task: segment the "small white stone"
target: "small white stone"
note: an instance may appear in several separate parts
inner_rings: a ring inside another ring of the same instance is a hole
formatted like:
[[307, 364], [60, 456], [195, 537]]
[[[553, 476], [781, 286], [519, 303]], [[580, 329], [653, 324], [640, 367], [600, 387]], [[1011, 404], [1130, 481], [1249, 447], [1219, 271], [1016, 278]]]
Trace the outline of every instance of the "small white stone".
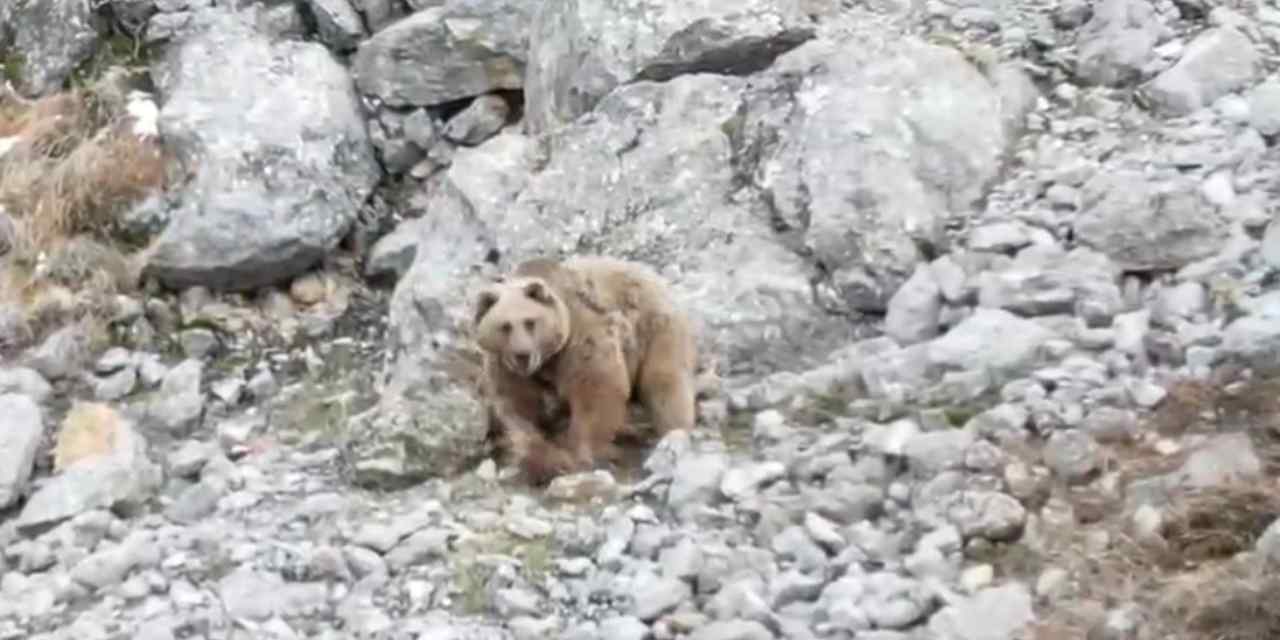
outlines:
[[960, 581], [962, 587], [969, 593], [974, 593], [990, 585], [994, 580], [994, 569], [992, 565], [988, 564], [980, 564], [965, 569], [961, 576]]

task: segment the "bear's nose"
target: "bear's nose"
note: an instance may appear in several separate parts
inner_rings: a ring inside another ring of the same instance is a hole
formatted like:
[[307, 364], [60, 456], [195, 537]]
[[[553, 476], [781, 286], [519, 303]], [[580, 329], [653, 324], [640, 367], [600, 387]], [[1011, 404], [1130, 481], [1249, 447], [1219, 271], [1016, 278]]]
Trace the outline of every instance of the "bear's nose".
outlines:
[[530, 353], [517, 353], [513, 355], [513, 357], [516, 363], [522, 368], [528, 368], [531, 358]]

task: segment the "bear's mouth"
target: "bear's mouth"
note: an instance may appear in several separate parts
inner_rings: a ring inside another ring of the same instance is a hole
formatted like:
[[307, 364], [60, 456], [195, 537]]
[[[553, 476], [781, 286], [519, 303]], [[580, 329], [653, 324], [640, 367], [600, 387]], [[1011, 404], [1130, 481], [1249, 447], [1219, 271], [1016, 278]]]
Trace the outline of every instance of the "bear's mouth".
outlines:
[[508, 354], [504, 356], [503, 361], [504, 365], [512, 372], [523, 377], [529, 377], [536, 373], [541, 364], [541, 356], [535, 352], [528, 354]]

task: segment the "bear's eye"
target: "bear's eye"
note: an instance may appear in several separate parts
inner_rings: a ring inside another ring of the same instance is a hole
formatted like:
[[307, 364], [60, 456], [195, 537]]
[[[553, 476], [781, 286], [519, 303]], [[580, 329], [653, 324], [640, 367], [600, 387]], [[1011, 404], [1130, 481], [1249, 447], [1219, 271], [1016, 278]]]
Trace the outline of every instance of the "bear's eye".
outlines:
[[511, 333], [512, 329], [512, 324], [509, 322], [504, 322], [501, 326], [501, 331], [505, 334]]
[[524, 322], [524, 327], [526, 331], [533, 331], [535, 324], [535, 320], [531, 319], [525, 319]]

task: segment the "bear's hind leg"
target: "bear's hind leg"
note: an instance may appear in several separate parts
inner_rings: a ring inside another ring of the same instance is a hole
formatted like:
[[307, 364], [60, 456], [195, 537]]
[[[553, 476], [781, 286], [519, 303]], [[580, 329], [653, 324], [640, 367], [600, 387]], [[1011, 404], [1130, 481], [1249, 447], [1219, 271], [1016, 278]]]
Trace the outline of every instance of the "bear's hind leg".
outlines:
[[693, 430], [696, 419], [696, 381], [694, 373], [695, 353], [692, 339], [682, 326], [672, 326], [653, 337], [639, 374], [637, 391], [650, 416], [659, 437], [676, 430]]

